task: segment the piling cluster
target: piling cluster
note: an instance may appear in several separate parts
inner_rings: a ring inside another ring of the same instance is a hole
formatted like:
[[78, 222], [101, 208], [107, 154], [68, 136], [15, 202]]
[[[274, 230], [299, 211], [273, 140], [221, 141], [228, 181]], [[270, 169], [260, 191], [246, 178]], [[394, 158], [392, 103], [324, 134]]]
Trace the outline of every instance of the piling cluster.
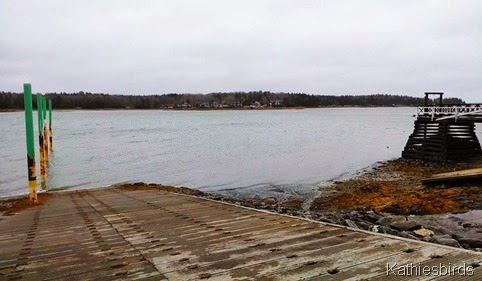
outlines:
[[[41, 93], [36, 93], [37, 103], [38, 138], [39, 146], [39, 151], [40, 173], [41, 179], [40, 181], [42, 189], [46, 189], [46, 173], [49, 157], [49, 152], [53, 152], [52, 123], [52, 101], [45, 98]], [[33, 116], [32, 93], [31, 84], [26, 83], [23, 88], [24, 98], [25, 120], [26, 135], [27, 153], [29, 198], [32, 203], [37, 203], [37, 179], [35, 155]]]

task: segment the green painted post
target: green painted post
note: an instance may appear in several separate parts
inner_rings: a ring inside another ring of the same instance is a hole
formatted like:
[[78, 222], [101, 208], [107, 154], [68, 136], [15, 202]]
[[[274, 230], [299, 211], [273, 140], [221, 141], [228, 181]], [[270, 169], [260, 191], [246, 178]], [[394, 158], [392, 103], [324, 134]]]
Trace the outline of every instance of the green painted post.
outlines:
[[43, 110], [44, 108], [43, 114], [44, 112], [44, 121], [48, 120], [47, 119], [47, 98], [44, 97], [44, 102], [43, 100], [42, 105], [44, 106]]
[[42, 130], [43, 128], [43, 124], [44, 126], [43, 122], [45, 118], [44, 117], [44, 98], [39, 92], [39, 94], [41, 98], [41, 106], [40, 108], [41, 114]]
[[37, 202], [36, 181], [36, 175], [34, 138], [33, 114], [32, 97], [31, 84], [27, 83], [23, 84], [24, 96], [24, 104], [25, 118], [26, 140], [27, 154], [28, 172], [28, 176], [29, 196], [30, 202], [35, 203]]
[[49, 133], [50, 147], [50, 151], [53, 151], [53, 139], [52, 122], [52, 101], [50, 100], [48, 101], [49, 113]]

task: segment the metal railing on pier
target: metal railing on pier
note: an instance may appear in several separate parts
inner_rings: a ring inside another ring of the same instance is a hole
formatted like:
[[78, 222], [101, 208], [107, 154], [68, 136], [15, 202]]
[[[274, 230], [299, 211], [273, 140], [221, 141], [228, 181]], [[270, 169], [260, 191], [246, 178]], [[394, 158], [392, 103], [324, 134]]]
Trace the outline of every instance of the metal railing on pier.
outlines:
[[453, 105], [431, 106], [427, 106], [417, 107], [417, 118], [425, 118], [427, 117], [431, 119], [431, 121], [439, 121], [453, 118], [456, 122], [460, 117], [465, 117], [479, 119], [482, 121], [482, 104], [466, 104], [462, 105]]

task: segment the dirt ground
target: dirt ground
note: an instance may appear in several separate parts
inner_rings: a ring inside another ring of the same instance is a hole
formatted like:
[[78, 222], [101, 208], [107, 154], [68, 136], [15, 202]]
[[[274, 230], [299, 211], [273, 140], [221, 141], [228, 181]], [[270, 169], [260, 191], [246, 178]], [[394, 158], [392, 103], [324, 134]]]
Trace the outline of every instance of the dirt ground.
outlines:
[[12, 215], [21, 211], [37, 205], [40, 205], [45, 203], [49, 196], [49, 194], [47, 193], [41, 193], [39, 194], [38, 195], [38, 200], [36, 204], [32, 204], [27, 196], [16, 198], [15, 198], [0, 200], [0, 214], [7, 216]]

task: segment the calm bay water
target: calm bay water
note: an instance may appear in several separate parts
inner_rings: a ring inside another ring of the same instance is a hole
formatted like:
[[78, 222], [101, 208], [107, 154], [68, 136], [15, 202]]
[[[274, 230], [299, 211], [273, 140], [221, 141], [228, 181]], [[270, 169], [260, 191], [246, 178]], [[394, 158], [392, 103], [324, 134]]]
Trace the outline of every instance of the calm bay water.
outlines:
[[[340, 108], [336, 109], [320, 109], [257, 111], [143, 111], [54, 111], [54, 153], [51, 157], [48, 169], [48, 188], [52, 190], [75, 189], [98, 187], [125, 182], [141, 181], [188, 187], [234, 195], [284, 196], [309, 194], [328, 181], [354, 173], [379, 161], [399, 157], [413, 126], [414, 108]], [[0, 113], [0, 196], [14, 195], [27, 192], [24, 125], [23, 112]]]

